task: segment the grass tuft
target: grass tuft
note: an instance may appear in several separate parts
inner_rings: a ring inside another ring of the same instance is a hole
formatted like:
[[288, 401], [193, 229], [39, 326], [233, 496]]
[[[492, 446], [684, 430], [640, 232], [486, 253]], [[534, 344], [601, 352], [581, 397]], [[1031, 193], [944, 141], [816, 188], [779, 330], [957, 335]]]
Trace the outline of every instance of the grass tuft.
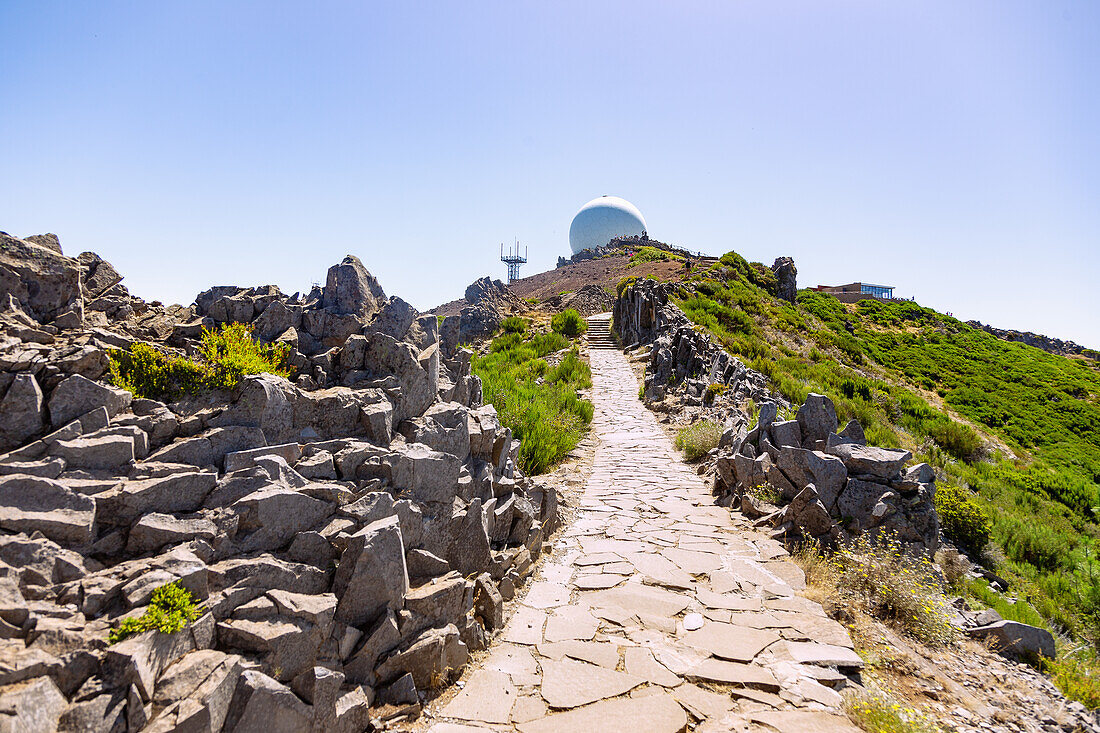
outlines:
[[115, 644], [131, 636], [152, 629], [165, 633], [173, 633], [179, 630], [198, 617], [200, 609], [190, 591], [180, 586], [178, 582], [171, 582], [154, 590], [148, 607], [140, 617], [126, 618], [119, 627], [109, 632], [108, 640], [110, 644]]
[[675, 438], [675, 447], [682, 452], [685, 460], [690, 461], [696, 460], [718, 446], [722, 431], [722, 426], [717, 422], [710, 420], [701, 420], [680, 430]]

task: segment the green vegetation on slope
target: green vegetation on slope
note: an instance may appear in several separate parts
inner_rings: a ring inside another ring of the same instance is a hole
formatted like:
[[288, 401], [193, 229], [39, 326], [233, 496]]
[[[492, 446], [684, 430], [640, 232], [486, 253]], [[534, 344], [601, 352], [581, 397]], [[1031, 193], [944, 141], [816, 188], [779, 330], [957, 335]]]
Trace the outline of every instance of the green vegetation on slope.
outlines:
[[178, 356], [169, 356], [143, 342], [135, 343], [128, 351], [114, 350], [110, 353], [109, 378], [113, 384], [133, 393], [136, 397], [172, 401], [186, 394], [195, 394], [205, 389], [233, 389], [245, 375], [267, 373], [288, 377], [292, 373], [286, 362], [291, 347], [282, 343], [267, 344], [256, 341], [252, 336], [252, 325], [235, 323], [215, 329], [203, 329], [200, 348], [201, 361], [194, 361]]
[[[514, 436], [522, 441], [519, 466], [530, 476], [547, 472], [574, 448], [584, 434], [593, 416], [593, 404], [578, 397], [577, 390], [591, 387], [591, 372], [567, 339], [556, 331], [527, 337], [513, 331], [494, 338], [488, 355], [474, 357], [472, 369], [481, 378], [484, 401], [494, 405], [503, 424], [511, 429]], [[551, 367], [542, 357], [569, 349], [555, 367]]]
[[[1095, 362], [1058, 356], [1022, 344], [1006, 342], [948, 316], [908, 301], [884, 302], [867, 300], [848, 306], [825, 294], [803, 289], [794, 305], [774, 298], [774, 280], [766, 269], [731, 252], [705, 273], [695, 276], [677, 301], [689, 317], [750, 366], [767, 375], [774, 389], [796, 404], [812, 391], [830, 396], [842, 421], [859, 418], [871, 443], [914, 450], [915, 457], [940, 469], [938, 504], [948, 536], [974, 553], [989, 538], [1004, 551], [986, 549], [985, 558], [1012, 582], [1011, 592], [1030, 602], [1053, 627], [1096, 642], [1100, 637], [1100, 563], [1096, 562], [1100, 533], [1093, 508], [1100, 502], [1100, 373]], [[970, 424], [1010, 449], [1012, 456], [988, 444]]]

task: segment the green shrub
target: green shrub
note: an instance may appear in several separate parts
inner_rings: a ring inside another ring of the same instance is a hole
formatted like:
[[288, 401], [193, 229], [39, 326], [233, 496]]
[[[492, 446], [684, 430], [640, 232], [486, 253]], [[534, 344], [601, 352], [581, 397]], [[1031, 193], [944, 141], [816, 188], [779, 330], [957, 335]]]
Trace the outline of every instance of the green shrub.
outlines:
[[550, 370], [546, 377], [547, 381], [554, 384], [563, 383], [571, 385], [578, 389], [585, 389], [591, 386], [591, 372], [589, 366], [580, 359], [578, 350], [574, 347], [562, 360], [557, 366]]
[[725, 384], [717, 383], [713, 383], [708, 385], [703, 396], [703, 403], [706, 405], [712, 405], [716, 397], [728, 391], [728, 386]]
[[569, 343], [560, 333], [538, 334], [527, 340], [515, 332], [494, 338], [487, 356], [474, 356], [472, 370], [481, 378], [484, 399], [495, 406], [502, 422], [521, 443], [519, 458], [520, 467], [529, 475], [543, 474], [558, 463], [576, 446], [594, 416], [592, 403], [578, 397], [577, 390], [591, 386], [591, 372], [573, 348], [556, 367], [550, 368], [541, 357], [568, 347]]
[[553, 331], [561, 334], [566, 337], [571, 338], [576, 337], [586, 332], [587, 328], [587, 321], [575, 309], [569, 308], [553, 316], [551, 320], [551, 327]]
[[113, 384], [129, 391], [139, 398], [173, 401], [185, 394], [195, 394], [205, 389], [233, 389], [247, 375], [267, 372], [288, 378], [291, 372], [286, 363], [290, 347], [284, 343], [266, 344], [252, 339], [252, 326], [235, 322], [215, 330], [203, 328], [199, 351], [202, 361], [196, 362], [180, 356], [168, 356], [147, 343], [139, 342], [132, 345], [129, 351], [111, 350], [108, 377]]
[[978, 502], [977, 498], [966, 489], [949, 483], [940, 482], [933, 501], [944, 534], [951, 540], [962, 547], [974, 553], [980, 553], [990, 539], [991, 525], [989, 515]]
[[140, 617], [127, 618], [116, 628], [109, 632], [108, 640], [110, 644], [115, 644], [131, 636], [152, 629], [165, 633], [173, 633], [179, 630], [198, 617], [200, 610], [190, 591], [180, 586], [177, 581], [162, 586], [153, 591], [148, 608]]
[[513, 333], [522, 334], [526, 332], [528, 323], [525, 319], [515, 316], [509, 316], [502, 320], [501, 325], [501, 330], [505, 333]]
[[1044, 671], [1051, 675], [1055, 684], [1067, 697], [1080, 702], [1090, 709], [1100, 708], [1100, 660], [1096, 659], [1095, 652], [1082, 650], [1074, 654], [1070, 654], [1054, 660], [1043, 658], [1042, 663]]
[[722, 433], [722, 425], [712, 420], [701, 420], [680, 430], [675, 438], [675, 448], [682, 451], [685, 460], [692, 461], [706, 454], [711, 450], [717, 447]]
[[292, 373], [286, 363], [291, 348], [285, 343], [262, 343], [253, 338], [251, 324], [232, 323], [215, 330], [203, 329], [200, 352], [210, 372], [207, 378], [207, 385], [217, 389], [231, 389], [237, 386], [245, 375], [268, 373], [288, 378]]
[[112, 350], [109, 355], [110, 359], [108, 377], [112, 384], [128, 391], [140, 398], [173, 401], [185, 394], [195, 394], [205, 386], [209, 370], [203, 365], [179, 356], [167, 356], [147, 343], [137, 342], [132, 345], [129, 351]]
[[640, 263], [662, 261], [684, 261], [684, 257], [650, 246], [640, 246], [631, 257], [627, 266], [628, 268], [633, 267]]
[[874, 541], [865, 534], [841, 544], [834, 557], [839, 570], [838, 589], [861, 604], [870, 615], [889, 620], [929, 645], [942, 645], [952, 643], [955, 629], [951, 624], [952, 609], [941, 587], [934, 567], [927, 557], [916, 557], [906, 554], [895, 536], [885, 533]]
[[854, 687], [844, 692], [844, 710], [855, 724], [868, 733], [941, 733], [941, 729], [935, 722], [933, 718], [915, 709], [904, 706], [898, 702], [889, 694], [880, 690], [868, 689], [862, 690]]

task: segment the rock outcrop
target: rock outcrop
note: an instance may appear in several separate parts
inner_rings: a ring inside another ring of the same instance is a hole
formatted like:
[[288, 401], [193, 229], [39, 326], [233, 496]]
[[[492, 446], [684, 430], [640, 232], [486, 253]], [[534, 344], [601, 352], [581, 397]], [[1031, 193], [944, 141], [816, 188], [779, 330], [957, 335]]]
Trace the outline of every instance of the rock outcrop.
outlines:
[[622, 344], [628, 349], [641, 344], [652, 344], [643, 387], [644, 397], [647, 402], [661, 401], [673, 391], [680, 392], [688, 404], [701, 404], [708, 386], [715, 384], [729, 389], [731, 399], [737, 401], [749, 398], [760, 400], [769, 398], [764, 375], [750, 369], [715, 343], [709, 336], [696, 330], [681, 309], [670, 301], [670, 295], [683, 286], [677, 283], [660, 283], [646, 278], [629, 285], [620, 293], [614, 307], [614, 327]]
[[[833, 545], [840, 537], [891, 532], [904, 544], [932, 553], [939, 545], [939, 525], [933, 502], [936, 488], [933, 468], [923, 463], [904, 469], [912, 453], [866, 445], [858, 422], [852, 421], [839, 432], [835, 410], [826, 396], [810, 394], [794, 420], [777, 421], [777, 407], [773, 402], [761, 405], [757, 424], [749, 430], [739, 427], [728, 430], [718, 451], [717, 464], [719, 504], [739, 508], [762, 525], [775, 527], [777, 539], [803, 538]], [[760, 495], [775, 494], [781, 507], [761, 505]]]
[[776, 296], [791, 303], [795, 302], [797, 290], [797, 270], [792, 257], [778, 257], [771, 268], [777, 279]]
[[1091, 355], [1096, 359], [1096, 351], [1088, 349], [1072, 341], [1064, 340], [1030, 332], [1022, 332], [1011, 329], [999, 329], [975, 320], [965, 322], [971, 327], [985, 331], [1005, 341], [1017, 342], [1036, 347], [1050, 353], [1068, 356], [1075, 355]]
[[[37, 730], [360, 730], [419, 709], [419, 692], [454, 675], [500, 625], [500, 587], [510, 593], [527, 578], [557, 515], [556, 493], [523, 475], [517, 466], [519, 444], [481, 397], [480, 382], [470, 371], [470, 352], [453, 346], [443, 355], [438, 322], [384, 292], [360, 261], [350, 256], [330, 270], [324, 289], [287, 297], [274, 287], [211, 287], [186, 308], [147, 304], [126, 293], [113, 266], [91, 253], [67, 259], [55, 237], [16, 240], [3, 235], [0, 284], [9, 295], [0, 315], [0, 587], [0, 706]], [[248, 376], [231, 392], [199, 395], [168, 404], [140, 398], [104, 382], [110, 351], [144, 340], [177, 354], [193, 354], [203, 327], [248, 322], [259, 339], [288, 343], [294, 380], [267, 374]], [[201, 617], [176, 633], [145, 632], [108, 646], [108, 630], [146, 610], [155, 589], [176, 581], [203, 603]], [[508, 307], [498, 282], [472, 294], [478, 307]]]
[[493, 280], [488, 277], [483, 277], [468, 285], [464, 297], [467, 304], [457, 316], [450, 316], [444, 319], [441, 328], [443, 354], [450, 357], [460, 344], [466, 344], [491, 336], [498, 330], [503, 319], [509, 315], [523, 311], [525, 303], [500, 280]]

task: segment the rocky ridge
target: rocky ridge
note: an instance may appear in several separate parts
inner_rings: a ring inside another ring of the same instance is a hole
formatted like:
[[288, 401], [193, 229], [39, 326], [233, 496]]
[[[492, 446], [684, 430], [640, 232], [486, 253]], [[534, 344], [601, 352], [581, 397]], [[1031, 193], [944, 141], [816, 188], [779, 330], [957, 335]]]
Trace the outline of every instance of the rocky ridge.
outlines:
[[[37, 730], [308, 730], [365, 730], [417, 714], [425, 693], [447, 682], [501, 624], [502, 604], [527, 577], [557, 519], [557, 492], [524, 476], [517, 466], [518, 443], [481, 399], [479, 379], [470, 374], [470, 354], [445, 337], [457, 330], [393, 297], [351, 255], [329, 270], [325, 287], [287, 297], [274, 287], [211, 287], [187, 307], [147, 303], [128, 294], [114, 268], [93, 253], [67, 258], [53, 235], [19, 239], [0, 238], [0, 411], [4, 415], [0, 461], [0, 721]], [[134, 396], [105, 382], [110, 349], [125, 349], [140, 340], [177, 355], [195, 353], [202, 328], [233, 322], [250, 323], [257, 338], [288, 344], [295, 380], [264, 374], [246, 377], [236, 389], [167, 404]], [[174, 634], [147, 631], [109, 646], [108, 630], [146, 610], [155, 588], [177, 582], [202, 603], [200, 618]]]

